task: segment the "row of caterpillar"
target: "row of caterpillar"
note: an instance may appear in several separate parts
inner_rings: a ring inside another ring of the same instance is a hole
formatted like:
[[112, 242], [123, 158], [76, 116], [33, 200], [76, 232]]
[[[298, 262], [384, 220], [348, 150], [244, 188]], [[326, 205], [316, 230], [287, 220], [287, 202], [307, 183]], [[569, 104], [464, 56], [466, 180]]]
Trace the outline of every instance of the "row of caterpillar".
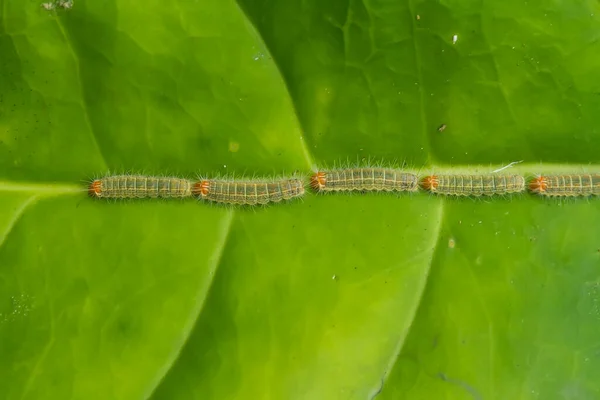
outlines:
[[[419, 187], [432, 193], [454, 196], [488, 196], [520, 193], [526, 191], [526, 181], [522, 175], [492, 174], [464, 175], [433, 175], [427, 176], [420, 180], [417, 175], [399, 170], [380, 168], [354, 168], [316, 172], [311, 178], [311, 187], [319, 192], [336, 191], [365, 190], [390, 191], [417, 191]], [[529, 181], [528, 187], [532, 193], [549, 197], [566, 197], [600, 195], [600, 174], [574, 174], [570, 175], [548, 175], [538, 176]]]
[[[94, 180], [89, 187], [90, 195], [97, 198], [117, 199], [136, 198], [179, 198], [196, 197], [213, 202], [236, 205], [259, 205], [302, 197], [305, 193], [305, 185], [301, 179], [258, 180], [238, 180], [212, 179], [192, 180], [174, 177], [160, 177], [137, 175], [116, 175]], [[421, 179], [415, 174], [397, 168], [350, 168], [319, 171], [312, 175], [310, 181], [311, 188], [318, 192], [360, 191], [415, 192], [420, 188], [438, 194], [454, 196], [483, 196], [504, 195], [524, 192], [526, 188], [525, 178], [520, 175], [485, 174], [481, 175], [430, 175]], [[600, 195], [600, 174], [574, 174], [564, 175], [538, 176], [529, 182], [529, 191], [542, 196], [554, 197]]]
[[137, 175], [116, 175], [94, 180], [89, 187], [89, 193], [92, 197], [112, 199], [149, 198], [186, 198], [194, 196], [212, 202], [236, 205], [256, 205], [293, 199], [303, 196], [305, 191], [303, 182], [299, 179], [263, 180], [230, 180], [212, 179], [192, 181], [188, 179], [173, 177], [161, 177]]

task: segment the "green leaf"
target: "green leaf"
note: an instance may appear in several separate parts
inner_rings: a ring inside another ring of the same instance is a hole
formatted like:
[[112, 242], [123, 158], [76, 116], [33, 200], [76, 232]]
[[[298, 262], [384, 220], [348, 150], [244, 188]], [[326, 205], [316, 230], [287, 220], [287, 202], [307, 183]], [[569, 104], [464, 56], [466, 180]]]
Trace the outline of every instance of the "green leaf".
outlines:
[[306, 195], [305, 199], [258, 209], [231, 209], [190, 201], [96, 201], [86, 196], [86, 185], [93, 176], [126, 171], [185, 176], [310, 174], [315, 168], [341, 162], [395, 162], [427, 173], [488, 173], [514, 161], [525, 161], [502, 172], [526, 174], [598, 171], [600, 88], [600, 7], [597, 2], [571, 1], [506, 2], [389, 0], [353, 1], [249, 0], [74, 2], [72, 9], [43, 10], [41, 3], [0, 0], [0, 383], [0, 398], [188, 399], [192, 398], [427, 399], [592, 399], [600, 397], [600, 283], [599, 206], [595, 199], [558, 201], [524, 195], [495, 199], [447, 199], [423, 193], [395, 195]]

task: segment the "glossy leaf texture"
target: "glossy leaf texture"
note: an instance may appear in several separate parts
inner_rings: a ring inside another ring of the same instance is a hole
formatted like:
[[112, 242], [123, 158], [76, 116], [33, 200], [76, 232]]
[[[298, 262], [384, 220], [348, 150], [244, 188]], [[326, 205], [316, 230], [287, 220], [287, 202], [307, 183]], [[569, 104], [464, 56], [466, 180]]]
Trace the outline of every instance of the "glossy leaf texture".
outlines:
[[197, 201], [97, 201], [85, 195], [90, 178], [114, 171], [186, 176], [241, 176], [308, 175], [320, 165], [378, 162], [408, 166], [422, 173], [488, 173], [512, 162], [523, 161], [505, 172], [527, 174], [598, 171], [600, 139], [600, 5], [594, 1], [255, 0], [74, 1], [72, 9], [45, 10], [39, 2], [0, 1], [0, 399], [48, 399], [594, 399], [600, 397], [600, 230], [600, 203], [595, 199], [550, 200], [526, 194], [505, 198], [469, 199], [444, 198], [423, 193], [403, 194], [306, 195], [304, 199], [255, 209], [220, 207]]

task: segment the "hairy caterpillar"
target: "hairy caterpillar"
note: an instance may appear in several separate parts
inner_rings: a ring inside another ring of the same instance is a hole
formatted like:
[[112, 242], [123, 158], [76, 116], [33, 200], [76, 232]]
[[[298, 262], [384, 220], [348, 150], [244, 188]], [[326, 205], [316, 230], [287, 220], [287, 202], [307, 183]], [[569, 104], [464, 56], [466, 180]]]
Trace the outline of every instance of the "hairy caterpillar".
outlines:
[[355, 191], [414, 191], [418, 190], [418, 177], [414, 174], [405, 172], [401, 170], [388, 168], [359, 168], [337, 169], [323, 171], [319, 171], [312, 176], [310, 183], [312, 188], [320, 192]]
[[543, 196], [547, 196], [551, 197], [556, 196], [568, 197], [579, 196], [600, 195], [600, 174], [578, 174], [574, 175], [566, 175], [540, 176], [530, 181], [529, 188], [532, 192]]
[[516, 193], [521, 192], [525, 190], [525, 181], [523, 177], [519, 175], [499, 175], [491, 174], [489, 175], [433, 175], [425, 177], [421, 184], [423, 188], [434, 193], [459, 196], [487, 196]]
[[94, 180], [89, 187], [89, 193], [92, 197], [101, 198], [119, 199], [134, 198], [183, 198], [190, 197], [192, 193], [192, 181], [185, 179], [170, 177], [158, 177], [138, 175], [116, 175]]
[[300, 197], [304, 195], [305, 191], [303, 182], [299, 179], [261, 180], [235, 180], [208, 179], [195, 182], [192, 188], [192, 193], [202, 199], [208, 200], [213, 202], [236, 205], [251, 205], [266, 204], [272, 202], [278, 202]]

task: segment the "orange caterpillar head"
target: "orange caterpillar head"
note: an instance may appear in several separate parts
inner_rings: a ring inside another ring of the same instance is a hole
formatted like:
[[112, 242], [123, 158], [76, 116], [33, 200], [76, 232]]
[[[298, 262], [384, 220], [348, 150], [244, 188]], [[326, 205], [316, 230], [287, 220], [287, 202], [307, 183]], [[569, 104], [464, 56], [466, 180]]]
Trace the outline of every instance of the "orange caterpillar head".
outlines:
[[201, 180], [203, 181], [198, 181], [193, 184], [192, 189], [192, 194], [199, 196], [204, 197], [208, 195], [210, 190], [210, 182], [207, 180]]
[[90, 185], [88, 189], [88, 192], [90, 196], [95, 197], [101, 197], [102, 193], [102, 182], [99, 180], [94, 180]]
[[326, 184], [327, 180], [326, 173], [324, 172], [318, 172], [314, 174], [313, 174], [310, 181], [310, 186], [315, 190], [320, 190], [324, 188]]
[[423, 189], [433, 191], [437, 188], [439, 182], [437, 176], [433, 175], [425, 177], [421, 182], [421, 185]]
[[530, 181], [529, 185], [529, 189], [534, 193], [542, 193], [546, 191], [548, 186], [547, 182], [547, 178], [543, 176], [540, 176]]

